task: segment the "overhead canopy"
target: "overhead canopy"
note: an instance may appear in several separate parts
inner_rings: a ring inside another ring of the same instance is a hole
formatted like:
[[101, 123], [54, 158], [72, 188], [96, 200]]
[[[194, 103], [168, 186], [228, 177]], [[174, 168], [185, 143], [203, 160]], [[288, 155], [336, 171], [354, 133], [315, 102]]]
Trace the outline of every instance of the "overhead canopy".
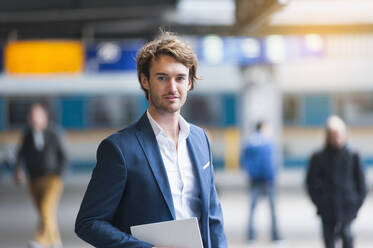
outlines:
[[235, 7], [234, 0], [219, 0], [215, 1], [205, 0], [124, 0], [120, 1], [114, 0], [36, 0], [18, 0], [14, 1], [0, 1], [0, 42], [12, 39], [31, 39], [56, 38], [83, 39], [87, 40], [96, 39], [152, 38], [158, 31], [160, 27], [182, 34], [229, 34], [231, 26], [235, 21], [234, 11]]
[[206, 35], [210, 34], [225, 35], [237, 35], [260, 36], [271, 34], [339, 33], [364, 33], [373, 31], [373, 1], [369, 0], [245, 0], [115, 0], [32, 0], [16, 0], [14, 1], [0, 1], [0, 44], [11, 40], [38, 39], [53, 39], [60, 38], [91, 40], [141, 38], [150, 39], [158, 32], [159, 27], [176, 32], [183, 35]]
[[[274, 0], [264, 0], [254, 1], [236, 0], [238, 12], [237, 11], [238, 27], [241, 32], [248, 34], [264, 35], [271, 34], [298, 34], [321, 33], [329, 34], [334, 33], [373, 33], [373, 1], [369, 0]], [[244, 16], [246, 19], [240, 21], [240, 16]], [[246, 4], [247, 8], [243, 8]]]

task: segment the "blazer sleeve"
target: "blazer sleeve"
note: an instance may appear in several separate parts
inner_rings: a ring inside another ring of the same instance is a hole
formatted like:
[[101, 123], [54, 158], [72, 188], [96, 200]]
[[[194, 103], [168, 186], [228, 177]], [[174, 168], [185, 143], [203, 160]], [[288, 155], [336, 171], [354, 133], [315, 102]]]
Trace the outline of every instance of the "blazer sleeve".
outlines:
[[26, 148], [26, 140], [28, 135], [27, 134], [27, 130], [24, 130], [21, 139], [21, 141], [16, 154], [16, 159], [14, 167], [15, 170], [17, 170], [24, 165], [25, 156]]
[[211, 247], [216, 248], [228, 248], [226, 237], [224, 231], [223, 217], [222, 210], [217, 194], [214, 182], [214, 174], [212, 162], [212, 155], [208, 138], [206, 134], [205, 134], [208, 145], [209, 151], [209, 158], [211, 166], [210, 165], [211, 181], [210, 195], [209, 216], [209, 224], [211, 243]]
[[306, 188], [309, 195], [313, 203], [317, 206], [320, 204], [320, 198], [322, 194], [322, 189], [323, 183], [321, 178], [320, 175], [319, 167], [320, 167], [319, 163], [320, 163], [317, 155], [314, 153], [311, 157], [307, 170], [305, 184], [306, 182]]
[[122, 154], [116, 146], [110, 140], [106, 139], [99, 146], [97, 153], [97, 164], [94, 170], [86, 192], [83, 199], [75, 224], [75, 231], [78, 236], [95, 247], [126, 248], [142, 247], [147, 248], [151, 248], [152, 245], [138, 240], [129, 234], [120, 230], [113, 225], [113, 219], [125, 189], [127, 177], [126, 173], [125, 160]]
[[56, 144], [56, 154], [58, 162], [58, 165], [57, 172], [61, 174], [64, 170], [67, 164], [68, 159], [66, 149], [65, 142], [63, 138], [62, 132], [56, 128], [53, 133], [54, 133]]
[[356, 190], [358, 194], [359, 201], [358, 204], [358, 208], [360, 208], [363, 203], [365, 198], [367, 194], [367, 189], [364, 172], [360, 157], [357, 152], [354, 155], [354, 176], [356, 188]]

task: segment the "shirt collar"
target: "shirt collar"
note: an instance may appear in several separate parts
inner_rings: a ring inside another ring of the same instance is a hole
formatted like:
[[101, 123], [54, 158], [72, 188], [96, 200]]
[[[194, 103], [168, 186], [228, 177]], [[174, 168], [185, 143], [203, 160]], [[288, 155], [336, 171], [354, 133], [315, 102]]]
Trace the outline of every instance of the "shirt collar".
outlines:
[[[190, 132], [190, 125], [180, 114], [179, 123], [180, 132], [179, 135], [180, 137], [186, 139], [188, 136]], [[146, 113], [153, 130], [156, 137], [159, 135], [164, 135], [166, 138], [167, 136], [166, 134], [160, 125], [153, 119], [148, 110]]]
[[152, 117], [149, 112], [148, 110], [146, 113], [148, 118], [153, 130], [156, 137], [162, 132], [164, 133], [163, 130], [156, 122]]
[[185, 139], [189, 136], [190, 130], [190, 124], [180, 115], [179, 121], [180, 135], [181, 137]]

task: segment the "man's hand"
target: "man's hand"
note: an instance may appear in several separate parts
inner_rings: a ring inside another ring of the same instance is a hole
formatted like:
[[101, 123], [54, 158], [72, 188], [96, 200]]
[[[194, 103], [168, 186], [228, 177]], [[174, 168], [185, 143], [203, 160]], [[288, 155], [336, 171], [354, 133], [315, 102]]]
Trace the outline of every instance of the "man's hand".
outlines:
[[21, 185], [25, 183], [26, 179], [25, 180], [25, 175], [21, 169], [16, 169], [14, 173], [14, 180], [16, 184], [17, 185]]

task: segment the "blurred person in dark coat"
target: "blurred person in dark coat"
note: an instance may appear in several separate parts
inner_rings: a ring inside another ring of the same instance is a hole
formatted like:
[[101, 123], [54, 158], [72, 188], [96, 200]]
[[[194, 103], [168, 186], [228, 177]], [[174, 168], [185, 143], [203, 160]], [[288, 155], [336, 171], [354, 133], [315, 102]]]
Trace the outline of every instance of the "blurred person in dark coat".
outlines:
[[256, 125], [256, 129], [254, 133], [250, 135], [250, 136], [243, 146], [241, 154], [241, 167], [247, 172], [250, 181], [251, 199], [248, 232], [248, 237], [249, 241], [255, 240], [256, 234], [254, 224], [254, 215], [257, 204], [260, 197], [264, 197], [268, 198], [270, 208], [271, 220], [271, 233], [272, 241], [278, 241], [280, 238], [277, 224], [277, 220], [275, 208], [275, 195], [276, 187], [275, 182], [277, 170], [277, 165], [275, 155], [275, 147], [272, 138], [272, 129], [269, 123], [259, 122]]
[[18, 151], [15, 169], [15, 179], [17, 184], [21, 183], [25, 180], [20, 166], [24, 166], [28, 176], [29, 185], [29, 189], [37, 211], [39, 216], [39, 224], [34, 240], [29, 242], [29, 247], [33, 248], [42, 247], [62, 247], [61, 239], [57, 222], [57, 208], [63, 189], [63, 182], [61, 177], [66, 161], [66, 154], [60, 137], [56, 129], [51, 125], [49, 125], [48, 115], [46, 109], [40, 104], [33, 104], [29, 112], [28, 119], [29, 124], [23, 135], [23, 139]]
[[317, 209], [317, 214], [321, 217], [324, 243], [326, 248], [334, 248], [338, 238], [342, 238], [344, 248], [353, 248], [353, 236], [351, 230], [351, 223], [357, 216], [358, 211], [362, 205], [367, 193], [364, 174], [359, 155], [348, 148], [346, 144], [347, 136], [347, 131], [344, 123], [338, 116], [332, 116], [327, 120], [326, 133], [326, 143], [323, 149], [313, 154], [310, 161], [306, 178], [306, 184], [308, 192]]

